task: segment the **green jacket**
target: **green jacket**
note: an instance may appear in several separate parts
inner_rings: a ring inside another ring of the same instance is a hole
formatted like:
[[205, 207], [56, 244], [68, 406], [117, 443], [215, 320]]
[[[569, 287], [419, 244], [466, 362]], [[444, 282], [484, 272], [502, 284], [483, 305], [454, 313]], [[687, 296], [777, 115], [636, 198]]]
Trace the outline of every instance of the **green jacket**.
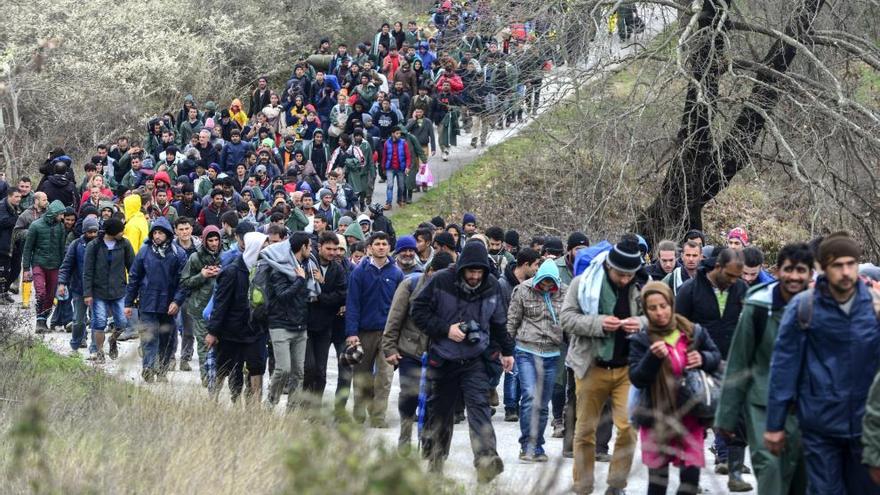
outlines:
[[567, 262], [567, 255], [555, 259], [555, 263], [559, 270], [560, 279], [561, 283], [566, 285], [570, 285], [573, 278], [573, 274], [572, 269], [568, 267]]
[[862, 462], [870, 466], [880, 466], [880, 387], [878, 378], [880, 374], [875, 377], [873, 384], [870, 389], [866, 404], [866, 411], [863, 420], [863, 427], [862, 442], [864, 448]]
[[[774, 294], [778, 281], [753, 287], [747, 294], [741, 314], [732, 339], [715, 422], [717, 427], [731, 431], [735, 430], [744, 405], [748, 403], [766, 407], [768, 398], [768, 386], [771, 357], [785, 305], [773, 308]], [[757, 334], [756, 324], [765, 326], [759, 342], [755, 342]]]
[[286, 223], [286, 227], [292, 232], [304, 231], [309, 222], [307, 218], [300, 208], [296, 207], [292, 207], [290, 215]]
[[189, 294], [186, 300], [186, 310], [191, 314], [201, 318], [201, 314], [211, 298], [217, 278], [205, 278], [201, 273], [202, 268], [211, 265], [220, 265], [220, 253], [213, 254], [208, 251], [204, 243], [198, 250], [189, 257], [181, 273], [181, 285], [187, 290]]
[[64, 211], [65, 207], [61, 201], [55, 200], [49, 205], [45, 214], [31, 224], [28, 229], [22, 256], [22, 268], [27, 271], [36, 266], [46, 269], [57, 269], [61, 266], [65, 253], [65, 242], [67, 235], [63, 222], [56, 221], [55, 217]]

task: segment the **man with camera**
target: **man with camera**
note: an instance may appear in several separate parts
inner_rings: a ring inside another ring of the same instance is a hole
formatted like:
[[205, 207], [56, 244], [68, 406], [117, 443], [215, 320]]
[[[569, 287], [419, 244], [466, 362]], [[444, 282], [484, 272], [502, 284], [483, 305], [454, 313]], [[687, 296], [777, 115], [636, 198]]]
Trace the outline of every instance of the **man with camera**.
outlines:
[[489, 385], [492, 378], [512, 369], [514, 344], [506, 329], [506, 315], [498, 282], [489, 272], [490, 267], [487, 249], [483, 242], [473, 241], [466, 244], [455, 266], [438, 272], [427, 284], [413, 302], [411, 313], [416, 325], [430, 337], [428, 353], [428, 376], [430, 383], [427, 404], [427, 415], [423, 438], [423, 455], [429, 459], [431, 471], [441, 472], [449, 450], [453, 428], [453, 415], [459, 394], [463, 397], [466, 406], [475, 465], [480, 483], [487, 483], [503, 471], [503, 463], [496, 450], [496, 439], [490, 418]]

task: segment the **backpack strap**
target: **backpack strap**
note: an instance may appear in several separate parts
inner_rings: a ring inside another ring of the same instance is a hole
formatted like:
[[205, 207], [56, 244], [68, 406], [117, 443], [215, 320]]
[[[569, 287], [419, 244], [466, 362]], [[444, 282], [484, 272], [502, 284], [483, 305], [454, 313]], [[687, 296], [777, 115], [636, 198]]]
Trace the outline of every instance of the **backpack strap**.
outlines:
[[802, 331], [807, 331], [810, 327], [813, 314], [813, 309], [815, 290], [814, 288], [810, 288], [803, 292], [805, 295], [799, 303], [797, 310], [797, 321]]

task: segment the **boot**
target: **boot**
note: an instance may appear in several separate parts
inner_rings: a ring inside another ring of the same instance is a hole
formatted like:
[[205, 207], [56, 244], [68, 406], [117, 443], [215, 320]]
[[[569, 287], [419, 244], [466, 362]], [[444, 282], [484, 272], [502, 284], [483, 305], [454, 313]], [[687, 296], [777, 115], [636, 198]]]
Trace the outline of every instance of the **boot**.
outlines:
[[43, 334], [50, 333], [50, 331], [48, 327], [45, 319], [37, 319], [36, 324], [36, 333], [39, 334]]
[[411, 442], [413, 425], [415, 420], [410, 417], [401, 417], [400, 430], [398, 441], [398, 452], [402, 454], [407, 454], [411, 449]]
[[752, 490], [752, 486], [742, 478], [742, 473], [745, 451], [744, 447], [735, 446], [728, 446], [728, 460], [729, 472], [728, 489], [732, 492], [744, 492]]
[[115, 360], [118, 356], [118, 339], [122, 332], [118, 329], [114, 329], [109, 338], [109, 348], [108, 355], [110, 359]]
[[489, 400], [489, 404], [491, 407], [495, 407], [499, 406], [500, 402], [499, 396], [497, 391], [498, 390], [494, 388], [490, 390]]
[[503, 472], [504, 468], [503, 462], [497, 454], [481, 458], [476, 462], [478, 483], [482, 484], [486, 484], [492, 481], [495, 477]]

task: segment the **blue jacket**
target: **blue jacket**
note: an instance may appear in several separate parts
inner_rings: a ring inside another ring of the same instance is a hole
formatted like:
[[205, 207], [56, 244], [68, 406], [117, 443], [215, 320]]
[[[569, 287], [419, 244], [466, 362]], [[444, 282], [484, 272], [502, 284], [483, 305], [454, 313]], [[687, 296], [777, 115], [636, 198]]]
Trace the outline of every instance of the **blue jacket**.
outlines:
[[347, 293], [345, 323], [346, 336], [355, 336], [361, 331], [383, 331], [385, 326], [391, 303], [397, 287], [404, 277], [403, 273], [390, 258], [380, 270], [372, 262], [372, 257], [366, 257], [354, 268], [349, 277], [349, 287]]
[[[815, 290], [798, 294], [788, 305], [782, 318], [772, 356], [767, 411], [767, 431], [782, 431], [790, 408], [795, 405], [801, 429], [825, 436], [850, 439], [860, 437], [868, 392], [880, 363], [880, 324], [873, 307], [871, 293], [862, 281], [858, 281], [855, 297], [849, 316], [844, 313], [828, 291], [828, 283], [824, 276], [819, 276]], [[814, 298], [809, 329], [802, 330], [798, 318], [798, 307], [811, 293]]]
[[74, 294], [79, 295], [83, 295], [83, 277], [85, 262], [85, 254], [87, 242], [84, 236], [81, 236], [69, 245], [60, 269], [58, 279], [58, 284], [62, 285], [66, 285], [69, 291]]
[[[171, 302], [176, 302], [178, 306], [182, 306], [185, 299], [185, 291], [180, 282], [182, 271], [187, 259], [184, 251], [172, 243], [173, 232], [169, 223], [164, 217], [158, 217], [153, 223], [148, 237], [143, 246], [139, 251], [129, 271], [129, 279], [126, 292], [125, 307], [132, 307], [135, 300], [139, 299], [138, 311], [153, 313], [166, 313]], [[164, 258], [155, 253], [151, 246], [153, 232], [157, 229], [163, 229], [168, 236], [168, 245]]]
[[223, 147], [220, 158], [220, 164], [221, 171], [231, 175], [235, 173], [235, 169], [238, 163], [245, 163], [245, 153], [251, 149], [251, 145], [243, 141], [236, 144], [229, 141]]

